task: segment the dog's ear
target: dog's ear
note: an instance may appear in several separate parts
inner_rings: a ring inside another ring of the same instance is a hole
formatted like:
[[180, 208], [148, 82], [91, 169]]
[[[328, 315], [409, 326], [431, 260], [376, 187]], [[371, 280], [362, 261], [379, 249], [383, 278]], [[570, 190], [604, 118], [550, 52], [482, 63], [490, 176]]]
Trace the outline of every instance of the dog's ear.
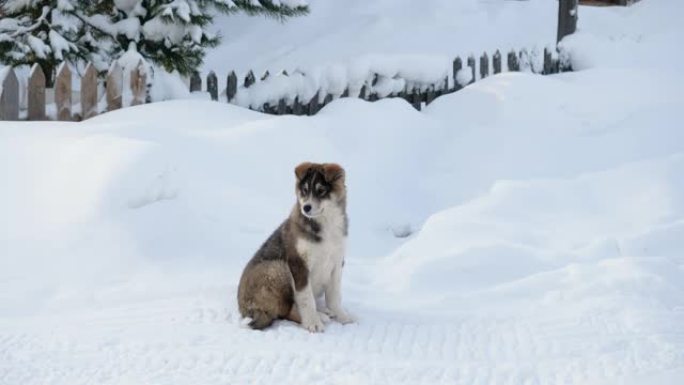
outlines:
[[345, 178], [345, 172], [343, 168], [339, 165], [334, 163], [327, 163], [323, 165], [323, 171], [325, 178], [328, 183], [335, 183], [335, 182], [339, 183], [344, 184]]
[[310, 162], [304, 162], [300, 164], [295, 168], [295, 173], [297, 180], [301, 180], [306, 174], [313, 164]]

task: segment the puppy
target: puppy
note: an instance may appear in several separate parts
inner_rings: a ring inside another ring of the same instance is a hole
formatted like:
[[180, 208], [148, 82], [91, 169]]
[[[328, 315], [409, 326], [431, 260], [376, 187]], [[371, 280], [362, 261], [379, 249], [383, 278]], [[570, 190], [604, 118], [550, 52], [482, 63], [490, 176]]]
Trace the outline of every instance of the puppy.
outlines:
[[[295, 167], [296, 184], [295, 189], [297, 200], [289, 216], [262, 245], [246, 266], [241, 277], [238, 290], [238, 304], [242, 316], [251, 318], [249, 326], [254, 329], [262, 329], [271, 325], [274, 320], [283, 318], [297, 322], [311, 332], [321, 332], [329, 316], [343, 324], [353, 322], [353, 318], [341, 307], [341, 280], [348, 226], [346, 203], [345, 170], [340, 166], [332, 163], [318, 164], [306, 162]], [[316, 300], [324, 294], [327, 308], [319, 312], [316, 306]]]

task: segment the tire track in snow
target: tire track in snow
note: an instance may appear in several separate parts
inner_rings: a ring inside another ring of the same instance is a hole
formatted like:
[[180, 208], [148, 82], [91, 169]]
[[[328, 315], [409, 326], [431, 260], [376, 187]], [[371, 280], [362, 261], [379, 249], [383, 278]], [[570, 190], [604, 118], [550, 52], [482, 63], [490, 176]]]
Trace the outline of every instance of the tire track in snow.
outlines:
[[[20, 333], [0, 331], [0, 384], [39, 384], [50, 382], [55, 384], [116, 383], [126, 378], [142, 382], [166, 383], [191, 381], [208, 384], [226, 382], [273, 383], [277, 382], [310, 383], [362, 382], [401, 384], [530, 384], [553, 383], [583, 384], [591, 380], [624, 377], [635, 374], [684, 366], [682, 354], [662, 349], [669, 336], [639, 335], [606, 316], [598, 315], [582, 320], [495, 319], [484, 317], [455, 317], [450, 319], [428, 320], [402, 315], [371, 314], [355, 325], [329, 324], [325, 333], [312, 335], [289, 322], [283, 321], [264, 333], [241, 328], [233, 310], [218, 301], [176, 300], [109, 308], [97, 313], [61, 314], [40, 321], [55, 326], [48, 330], [36, 327]], [[655, 350], [665, 352], [647, 358], [643, 353]], [[684, 334], [684, 326], [671, 328], [673, 333]], [[80, 329], [70, 325], [86, 325]]]

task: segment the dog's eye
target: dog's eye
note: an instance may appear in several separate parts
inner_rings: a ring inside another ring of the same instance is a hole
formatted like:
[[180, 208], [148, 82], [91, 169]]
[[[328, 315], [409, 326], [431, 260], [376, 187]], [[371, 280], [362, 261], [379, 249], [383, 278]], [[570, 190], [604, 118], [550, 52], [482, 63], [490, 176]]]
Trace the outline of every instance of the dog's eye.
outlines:
[[319, 197], [320, 196], [324, 195], [327, 191], [328, 190], [324, 187], [319, 187], [316, 189], [316, 193]]

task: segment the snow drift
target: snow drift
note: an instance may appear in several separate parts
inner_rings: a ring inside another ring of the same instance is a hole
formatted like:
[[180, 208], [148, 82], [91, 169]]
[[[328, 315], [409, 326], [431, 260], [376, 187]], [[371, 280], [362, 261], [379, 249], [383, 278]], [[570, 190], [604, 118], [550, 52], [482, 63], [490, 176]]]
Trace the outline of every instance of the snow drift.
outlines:
[[[594, 69], [545, 77], [521, 73], [496, 75], [436, 101], [420, 113], [400, 99], [370, 103], [353, 99], [336, 100], [314, 117], [268, 116], [223, 103], [180, 100], [127, 108], [80, 123], [1, 123], [0, 133], [0, 382], [12, 384], [246, 383], [503, 384], [677, 384], [684, 375], [684, 134], [679, 123], [684, 103], [680, 68], [647, 60], [617, 67], [592, 54]], [[340, 162], [348, 171], [350, 233], [343, 288], [346, 306], [360, 321], [354, 325], [328, 324], [324, 334], [311, 335], [283, 321], [263, 334], [242, 328], [235, 302], [236, 283], [245, 262], [293, 205], [293, 167], [302, 160]], [[644, 1], [627, 10], [595, 10], [580, 18], [582, 32], [612, 38], [619, 52], [628, 52], [633, 43], [652, 56], [661, 48], [648, 37], [659, 36], [673, 45], [682, 27], [666, 16], [647, 24], [635, 12], [678, 14], [680, 2]], [[390, 2], [357, 2], [350, 10], [375, 17], [392, 31], [395, 17], [381, 14]], [[485, 17], [489, 4], [433, 2]], [[546, 1], [508, 2], [501, 9], [549, 6]], [[312, 44], [335, 43], [335, 34]], [[624, 33], [623, 17], [632, 23]]]

